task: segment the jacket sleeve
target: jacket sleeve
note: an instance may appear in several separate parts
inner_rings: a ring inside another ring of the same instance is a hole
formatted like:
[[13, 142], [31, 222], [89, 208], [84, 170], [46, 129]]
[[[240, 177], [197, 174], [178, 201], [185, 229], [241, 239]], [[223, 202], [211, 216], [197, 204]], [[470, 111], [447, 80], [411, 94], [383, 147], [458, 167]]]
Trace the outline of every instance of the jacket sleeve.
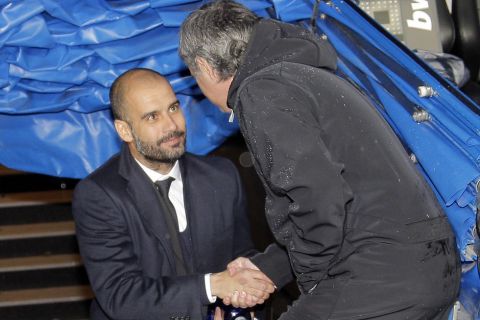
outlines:
[[321, 93], [310, 93], [283, 77], [276, 76], [269, 78], [259, 78], [249, 81], [241, 90], [238, 112], [240, 126], [255, 160], [255, 167], [264, 184], [267, 196], [266, 203], [266, 215], [273, 233], [278, 242], [286, 247], [291, 263], [299, 284], [304, 290], [310, 290], [324, 276], [329, 265], [339, 251], [343, 237], [343, 225], [345, 217], [345, 208], [351, 197], [351, 191], [342, 176], [344, 168], [342, 164], [332, 159], [328, 146], [328, 138], [322, 132], [325, 126], [331, 125], [317, 111], [319, 102], [334, 108], [334, 101], [322, 101]]
[[234, 202], [234, 233], [233, 237], [234, 245], [232, 254], [234, 258], [242, 256], [243, 257], [250, 257], [257, 253], [252, 240], [250, 222], [247, 210], [247, 201], [245, 191], [238, 171], [234, 165], [229, 160], [228, 162], [231, 167], [231, 172], [234, 177], [236, 194]]
[[272, 280], [278, 289], [280, 289], [286, 285], [294, 279], [294, 278], [290, 264], [288, 255], [284, 247], [279, 246], [277, 243], [272, 243], [261, 253], [259, 253], [252, 257], [251, 260], [254, 264]]
[[168, 319], [173, 316], [182, 316], [196, 312], [201, 309], [201, 304], [208, 304], [204, 281], [204, 275], [168, 276], [157, 278], [152, 278], [145, 275], [139, 265], [133, 247], [125, 216], [106, 191], [93, 181], [88, 179], [82, 181], [78, 184], [74, 193], [73, 206], [73, 212], [76, 224], [77, 237], [82, 257], [89, 277], [90, 283], [100, 306], [107, 315], [113, 319]]
[[293, 278], [289, 262], [288, 256], [284, 248], [279, 247], [276, 243], [271, 244], [263, 253], [259, 253], [254, 247], [251, 235], [249, 218], [247, 214], [247, 202], [244, 188], [237, 170], [232, 163], [232, 171], [235, 176], [237, 194], [234, 206], [235, 225], [234, 246], [234, 257], [249, 257], [256, 266], [261, 270], [280, 288], [289, 283]]

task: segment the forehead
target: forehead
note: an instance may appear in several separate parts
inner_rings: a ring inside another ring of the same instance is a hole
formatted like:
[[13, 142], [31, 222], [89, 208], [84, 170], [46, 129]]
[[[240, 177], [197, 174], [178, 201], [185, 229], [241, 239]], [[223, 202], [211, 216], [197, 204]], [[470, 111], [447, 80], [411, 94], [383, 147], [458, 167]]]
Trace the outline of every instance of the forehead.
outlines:
[[126, 113], [140, 113], [156, 111], [160, 111], [168, 107], [177, 100], [174, 92], [169, 83], [163, 78], [152, 76], [145, 77], [132, 77], [125, 85], [125, 89], [123, 93], [123, 98], [125, 102]]

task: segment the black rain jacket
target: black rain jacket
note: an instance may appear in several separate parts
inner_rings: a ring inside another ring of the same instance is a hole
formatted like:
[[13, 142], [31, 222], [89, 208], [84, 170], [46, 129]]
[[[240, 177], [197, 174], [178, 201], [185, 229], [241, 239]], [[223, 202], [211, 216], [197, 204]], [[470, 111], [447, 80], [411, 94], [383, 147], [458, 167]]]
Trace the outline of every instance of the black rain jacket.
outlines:
[[229, 91], [228, 103], [239, 120], [241, 131], [254, 158], [254, 164], [266, 191], [266, 218], [279, 246], [274, 244], [253, 261], [280, 285], [289, 280], [288, 272], [280, 267], [281, 262], [289, 261], [302, 293], [308, 294], [334, 287], [346, 287], [334, 308], [355, 314], [385, 314], [421, 304], [429, 310], [421, 314], [427, 319], [433, 319], [434, 312], [445, 309], [453, 303], [458, 291], [460, 271], [458, 253], [451, 228], [431, 189], [410, 159], [405, 149], [391, 128], [363, 94], [346, 81], [335, 74], [337, 55], [328, 42], [300, 27], [271, 20], [261, 20], [255, 28], [248, 45], [244, 59], [234, 78]]

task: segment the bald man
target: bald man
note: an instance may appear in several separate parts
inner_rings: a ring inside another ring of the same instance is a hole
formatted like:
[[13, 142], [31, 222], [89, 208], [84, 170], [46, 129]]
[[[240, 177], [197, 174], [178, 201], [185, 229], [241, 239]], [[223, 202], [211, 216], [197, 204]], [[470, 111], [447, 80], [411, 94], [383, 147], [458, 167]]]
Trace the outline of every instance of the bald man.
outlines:
[[96, 298], [91, 305], [91, 320], [106, 319], [205, 319], [208, 305], [220, 298], [239, 292], [250, 299], [250, 304], [262, 303], [274, 289], [271, 281], [259, 271], [247, 270], [242, 274], [231, 276], [225, 270], [227, 263], [239, 256], [248, 256], [254, 252], [246, 212], [245, 198], [238, 173], [232, 163], [222, 158], [195, 156], [185, 152], [186, 125], [179, 103], [168, 81], [156, 72], [146, 69], [133, 69], [121, 75], [113, 84], [109, 92], [115, 128], [124, 144], [120, 152], [78, 184], [74, 192], [73, 209], [80, 251]]

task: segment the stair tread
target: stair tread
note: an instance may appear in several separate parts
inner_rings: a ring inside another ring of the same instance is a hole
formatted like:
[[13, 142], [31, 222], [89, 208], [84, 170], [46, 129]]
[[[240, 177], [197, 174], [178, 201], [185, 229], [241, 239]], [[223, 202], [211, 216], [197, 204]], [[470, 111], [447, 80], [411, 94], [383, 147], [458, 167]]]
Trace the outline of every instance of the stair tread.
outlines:
[[43, 191], [29, 192], [7, 193], [0, 195], [0, 207], [25, 206], [40, 205], [44, 204], [61, 203], [66, 203], [71, 202], [72, 198], [73, 191], [68, 189], [66, 190], [55, 190]]
[[25, 174], [24, 172], [20, 171], [19, 171], [5, 167], [1, 165], [0, 166], [0, 176], [12, 175], [16, 175]]
[[11, 240], [31, 238], [47, 237], [51, 237], [71, 235], [75, 235], [75, 228], [74, 221], [62, 221], [60, 222], [36, 223], [32, 224], [10, 225], [6, 225], [0, 226], [0, 240]]
[[47, 255], [24, 257], [12, 258], [8, 258], [0, 259], [0, 272], [11, 272], [33, 270], [49, 269], [64, 268], [72, 267], [81, 266], [82, 264], [81, 258], [79, 254], [61, 254], [57, 255]]
[[92, 299], [94, 296], [89, 285], [82, 285], [80, 286], [75, 286], [55, 287], [35, 289], [13, 290], [4, 291], [0, 292], [0, 307], [8, 307], [28, 305], [69, 302], [87, 300]]

